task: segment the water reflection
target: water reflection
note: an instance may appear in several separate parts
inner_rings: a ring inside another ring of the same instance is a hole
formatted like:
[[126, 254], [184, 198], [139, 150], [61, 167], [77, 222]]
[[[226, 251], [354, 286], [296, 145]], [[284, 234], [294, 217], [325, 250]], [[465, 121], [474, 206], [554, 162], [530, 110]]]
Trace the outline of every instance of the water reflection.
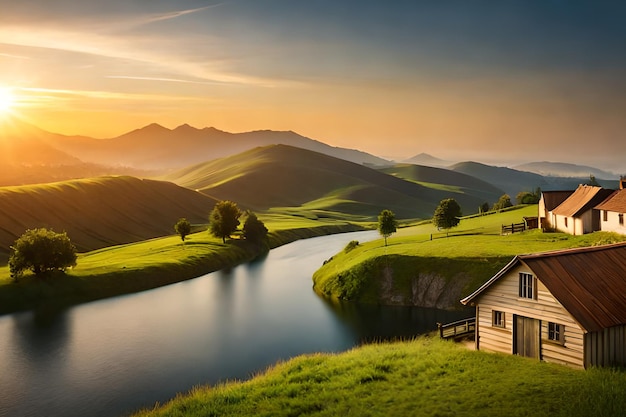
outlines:
[[354, 339], [364, 343], [375, 341], [389, 340], [410, 339], [418, 335], [429, 333], [437, 329], [437, 322], [450, 322], [469, 317], [473, 314], [473, 309], [465, 309], [449, 311], [429, 308], [394, 306], [364, 305], [330, 298], [324, 298], [325, 304], [346, 326], [353, 334]]

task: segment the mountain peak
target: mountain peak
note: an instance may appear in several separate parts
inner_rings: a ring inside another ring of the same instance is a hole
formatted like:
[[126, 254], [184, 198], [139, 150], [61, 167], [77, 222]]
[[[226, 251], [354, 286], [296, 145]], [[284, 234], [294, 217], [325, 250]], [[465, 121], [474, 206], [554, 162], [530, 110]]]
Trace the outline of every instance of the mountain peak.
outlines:
[[174, 129], [173, 130], [173, 131], [178, 132], [198, 131], [200, 130], [196, 128], [189, 125], [190, 124], [185, 123], [185, 124], [180, 125]]
[[152, 132], [157, 131], [167, 131], [171, 130], [157, 123], [152, 123], [148, 125], [134, 131], [148, 131]]

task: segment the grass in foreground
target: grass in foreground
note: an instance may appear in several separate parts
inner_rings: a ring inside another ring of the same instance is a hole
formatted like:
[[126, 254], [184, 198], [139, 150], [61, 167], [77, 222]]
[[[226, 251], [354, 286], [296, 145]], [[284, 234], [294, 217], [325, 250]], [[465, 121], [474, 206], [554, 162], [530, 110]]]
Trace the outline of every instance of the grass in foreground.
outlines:
[[247, 382], [233, 382], [213, 387], [198, 387], [160, 407], [140, 412], [137, 416], [391, 416], [568, 416], [618, 416], [626, 409], [626, 373], [604, 369], [582, 371], [514, 356], [472, 351], [451, 342], [423, 337], [413, 341], [368, 345], [340, 354], [318, 354], [301, 356], [275, 366]]

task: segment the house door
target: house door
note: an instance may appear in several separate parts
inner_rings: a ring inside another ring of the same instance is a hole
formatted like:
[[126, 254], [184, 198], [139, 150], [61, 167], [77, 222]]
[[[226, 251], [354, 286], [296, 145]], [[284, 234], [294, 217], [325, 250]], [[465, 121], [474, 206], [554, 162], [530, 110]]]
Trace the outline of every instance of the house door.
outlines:
[[539, 320], [534, 319], [521, 316], [515, 316], [514, 341], [514, 349], [513, 353], [522, 356], [540, 359], [540, 324]]

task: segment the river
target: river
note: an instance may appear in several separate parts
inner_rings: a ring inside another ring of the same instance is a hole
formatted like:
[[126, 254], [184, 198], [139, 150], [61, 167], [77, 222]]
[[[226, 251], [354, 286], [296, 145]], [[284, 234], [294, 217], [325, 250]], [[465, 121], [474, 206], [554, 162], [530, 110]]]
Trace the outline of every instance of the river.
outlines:
[[303, 353], [343, 351], [367, 341], [413, 336], [436, 329], [436, 322], [452, 321], [465, 317], [468, 313], [404, 307], [361, 306], [350, 303], [333, 303], [313, 293], [311, 276], [323, 261], [339, 251], [351, 240], [367, 241], [378, 237], [376, 232], [368, 231], [320, 237], [298, 241], [273, 250], [263, 259], [228, 270], [211, 273], [195, 279], [144, 292], [78, 305], [57, 313], [45, 315], [26, 312], [0, 316], [0, 416], [120, 416], [167, 400], [198, 385], [236, 379], [246, 379], [274, 363]]

